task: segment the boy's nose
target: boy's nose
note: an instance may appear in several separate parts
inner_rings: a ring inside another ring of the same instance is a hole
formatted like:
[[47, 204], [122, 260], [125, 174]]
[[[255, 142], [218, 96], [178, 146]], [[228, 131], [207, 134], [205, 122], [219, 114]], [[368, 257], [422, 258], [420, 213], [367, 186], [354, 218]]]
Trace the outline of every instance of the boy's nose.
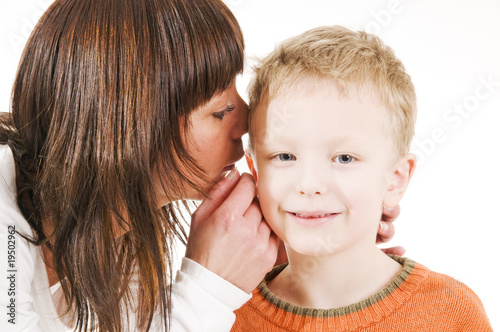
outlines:
[[311, 167], [306, 171], [302, 173], [302, 177], [299, 180], [297, 187], [297, 192], [301, 195], [307, 196], [311, 196], [324, 195], [327, 191], [327, 185], [325, 179], [321, 175], [321, 170], [317, 169]]

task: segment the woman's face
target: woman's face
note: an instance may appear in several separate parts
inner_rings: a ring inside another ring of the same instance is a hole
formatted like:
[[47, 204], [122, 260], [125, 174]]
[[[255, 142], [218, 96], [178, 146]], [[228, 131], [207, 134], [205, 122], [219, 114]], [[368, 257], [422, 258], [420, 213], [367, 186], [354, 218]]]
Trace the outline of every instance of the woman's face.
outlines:
[[[222, 179], [228, 171], [232, 170], [235, 164], [244, 154], [242, 139], [248, 128], [247, 118], [248, 112], [248, 106], [238, 93], [234, 83], [222, 93], [216, 95], [208, 102], [192, 112], [189, 117], [190, 123], [186, 132], [181, 125], [181, 136], [187, 151], [194, 159], [197, 165], [206, 171], [208, 183], [203, 181], [187, 171], [186, 169], [182, 169], [193, 182], [200, 184], [201, 190], [207, 192], [216, 183]], [[185, 191], [186, 195], [178, 199], [203, 199], [204, 197], [193, 188], [186, 186]], [[160, 202], [163, 206], [166, 202], [164, 195], [160, 195]], [[182, 168], [182, 164], [178, 165]]]

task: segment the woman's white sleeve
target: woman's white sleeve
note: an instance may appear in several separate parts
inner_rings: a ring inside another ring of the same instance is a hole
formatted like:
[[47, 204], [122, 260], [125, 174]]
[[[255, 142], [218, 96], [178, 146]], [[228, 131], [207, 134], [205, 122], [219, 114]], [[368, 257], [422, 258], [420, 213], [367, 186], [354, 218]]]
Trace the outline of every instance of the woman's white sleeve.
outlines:
[[235, 320], [235, 311], [251, 298], [251, 294], [248, 294], [224, 279], [195, 262], [189, 259], [184, 257], [182, 261], [182, 265], [177, 274], [176, 281], [172, 287], [172, 331], [179, 332], [229, 332]]
[[0, 331], [18, 332], [25, 331], [33, 332], [46, 331], [56, 332], [68, 330], [59, 319], [59, 314], [55, 311], [49, 287], [45, 265], [41, 252], [41, 247], [32, 245], [24, 238], [20, 234], [27, 236], [33, 236], [33, 231], [17, 206], [16, 195], [15, 165], [10, 148], [5, 145], [0, 145], [0, 309]]
[[0, 278], [0, 331], [9, 331], [13, 332], [24, 331], [43, 331], [39, 323], [40, 318], [33, 305], [33, 295], [32, 282], [34, 277], [35, 265], [31, 249], [26, 240], [14, 231], [23, 233], [19, 226], [26, 222], [22, 218], [17, 212], [4, 206], [0, 206], [0, 241], [1, 245], [0, 254], [0, 269], [1, 273]]

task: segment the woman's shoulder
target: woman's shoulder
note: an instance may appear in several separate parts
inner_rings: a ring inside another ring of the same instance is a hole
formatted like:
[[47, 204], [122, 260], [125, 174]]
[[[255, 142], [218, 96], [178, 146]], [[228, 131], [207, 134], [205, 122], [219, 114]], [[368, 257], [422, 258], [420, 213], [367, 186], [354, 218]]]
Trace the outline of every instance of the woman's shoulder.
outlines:
[[21, 212], [17, 204], [16, 195], [16, 170], [13, 156], [10, 148], [6, 145], [0, 145], [0, 233], [1, 243], [13, 243], [13, 250], [18, 263], [26, 261], [30, 262], [36, 254], [36, 250], [21, 234], [29, 237], [33, 236], [33, 231]]
[[17, 232], [29, 236], [33, 236], [33, 231], [19, 209], [16, 197], [17, 193], [16, 182], [16, 171], [14, 159], [10, 147], [6, 145], [0, 145], [0, 223], [2, 226], [2, 233], [4, 228], [7, 229], [14, 227]]
[[9, 262], [1, 261], [0, 264], [12, 264], [16, 268], [8, 270], [15, 270], [22, 267], [24, 275], [29, 275], [33, 272], [38, 253], [35, 247], [21, 235], [29, 237], [33, 237], [33, 231], [21, 212], [17, 204], [16, 195], [16, 169], [12, 152], [7, 145], [0, 145], [0, 234], [1, 244], [5, 243], [12, 254], [12, 258]]
[[16, 201], [16, 170], [12, 153], [9, 147], [5, 145], [0, 145], [0, 242], [3, 248], [3, 257], [0, 261], [0, 271], [7, 274], [7, 278], [0, 278], [0, 293], [7, 296], [0, 296], [0, 307], [8, 308], [9, 322], [2, 321], [8, 325], [8, 330], [17, 331], [26, 330], [30, 327], [35, 327], [38, 316], [32, 308], [33, 288], [33, 280], [39, 276], [36, 269], [40, 257], [36, 247], [30, 244], [22, 235], [32, 236], [33, 232], [18, 207]]
[[15, 198], [15, 165], [13, 156], [10, 147], [6, 145], [0, 145], [0, 193], [2, 200], [0, 201], [2, 203], [4, 198]]

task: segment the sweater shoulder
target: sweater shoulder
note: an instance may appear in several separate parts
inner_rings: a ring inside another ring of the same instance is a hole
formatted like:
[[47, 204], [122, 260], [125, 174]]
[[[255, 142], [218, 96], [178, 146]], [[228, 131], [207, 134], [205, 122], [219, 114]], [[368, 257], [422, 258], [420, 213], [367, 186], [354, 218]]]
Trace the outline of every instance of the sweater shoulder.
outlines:
[[440, 273], [434, 271], [430, 271], [427, 281], [424, 286], [429, 292], [437, 292], [448, 299], [448, 301], [453, 302], [458, 299], [472, 303], [477, 303], [481, 304], [480, 300], [476, 293], [468, 286], [462, 282], [448, 275]]
[[479, 296], [468, 286], [462, 282], [450, 276], [438, 272], [430, 271], [429, 275], [426, 281], [423, 285], [420, 293], [427, 299], [426, 303], [432, 303], [433, 311], [436, 313], [441, 312], [444, 317], [452, 318], [461, 325], [463, 331], [492, 331], [490, 323]]

